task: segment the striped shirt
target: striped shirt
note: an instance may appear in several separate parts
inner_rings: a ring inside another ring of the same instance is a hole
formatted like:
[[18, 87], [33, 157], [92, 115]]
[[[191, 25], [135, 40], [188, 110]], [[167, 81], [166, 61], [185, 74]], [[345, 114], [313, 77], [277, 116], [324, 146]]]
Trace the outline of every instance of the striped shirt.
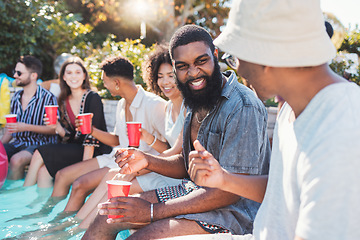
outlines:
[[[11, 101], [11, 114], [17, 114], [17, 121], [22, 122], [33, 125], [44, 125], [43, 119], [45, 111], [45, 105], [57, 105], [57, 101], [55, 96], [51, 93], [45, 89], [38, 85], [35, 95], [32, 97], [25, 110], [22, 109], [21, 98], [24, 90], [17, 91], [14, 95]], [[56, 135], [46, 135], [28, 131], [12, 133], [14, 141], [12, 144], [16, 147], [23, 145], [27, 146], [36, 145], [40, 145], [52, 143], [57, 143], [57, 139], [58, 139]]]

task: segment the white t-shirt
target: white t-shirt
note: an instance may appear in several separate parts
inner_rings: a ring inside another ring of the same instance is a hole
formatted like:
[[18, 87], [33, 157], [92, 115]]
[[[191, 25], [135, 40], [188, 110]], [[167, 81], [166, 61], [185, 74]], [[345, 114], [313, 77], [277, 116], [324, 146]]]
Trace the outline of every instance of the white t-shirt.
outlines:
[[[165, 113], [166, 101], [155, 94], [146, 91], [138, 84], [138, 91], [129, 108], [133, 118], [133, 121], [142, 123], [142, 128], [146, 129], [151, 134], [164, 141], [165, 141]], [[125, 100], [123, 97], [117, 105], [116, 116], [116, 120], [114, 132], [119, 138], [120, 145], [113, 148], [113, 151], [109, 154], [97, 156], [98, 163], [100, 168], [104, 167], [117, 168], [118, 166], [115, 162], [114, 156], [118, 148], [127, 148], [129, 144], [125, 114]], [[139, 149], [143, 151], [157, 156], [159, 153], [145, 142], [141, 140], [140, 141]]]
[[[166, 101], [154, 94], [146, 91], [139, 85], [137, 85], [138, 91], [129, 108], [133, 118], [133, 122], [141, 122], [142, 126], [141, 127], [147, 130], [151, 134], [164, 141], [165, 141], [165, 113]], [[114, 131], [117, 136], [119, 136], [119, 140], [120, 144], [119, 147], [124, 148], [128, 148], [129, 142], [127, 134], [127, 130], [125, 114], [125, 99], [121, 99], [118, 104], [117, 109], [116, 121]], [[139, 149], [143, 151], [155, 155], [160, 154], [145, 142], [141, 140], [140, 141]]]
[[360, 228], [359, 224], [360, 208], [360, 189], [357, 185], [360, 181], [360, 88], [352, 83], [337, 83], [322, 89], [311, 101], [305, 109], [294, 122], [289, 121], [293, 109], [286, 103], [280, 112], [274, 132], [273, 149], [270, 165], [269, 179], [264, 200], [255, 219], [253, 235], [257, 239], [293, 240], [296, 235], [307, 240], [320, 239], [332, 240], [360, 239]]

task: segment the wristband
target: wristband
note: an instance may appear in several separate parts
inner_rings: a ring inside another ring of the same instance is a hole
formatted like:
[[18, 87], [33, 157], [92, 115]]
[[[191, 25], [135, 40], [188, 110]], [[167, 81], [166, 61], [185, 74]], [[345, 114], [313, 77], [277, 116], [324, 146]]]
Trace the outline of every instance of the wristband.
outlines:
[[154, 135], [154, 139], [153, 142], [148, 146], [152, 147], [155, 143], [157, 139], [156, 135], [155, 137]]
[[151, 203], [150, 210], [151, 224], [153, 221], [153, 203]]

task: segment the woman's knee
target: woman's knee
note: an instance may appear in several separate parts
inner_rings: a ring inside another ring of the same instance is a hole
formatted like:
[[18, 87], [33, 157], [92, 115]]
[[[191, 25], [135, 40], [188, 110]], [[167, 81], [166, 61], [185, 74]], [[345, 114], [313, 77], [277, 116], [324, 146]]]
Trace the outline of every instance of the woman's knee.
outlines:
[[67, 171], [66, 168], [62, 169], [61, 169], [56, 172], [55, 177], [55, 182], [58, 183], [67, 183], [69, 185], [72, 183], [67, 179], [70, 179], [68, 171]]
[[36, 149], [33, 154], [32, 156], [32, 160], [35, 159], [42, 158], [42, 157], [39, 151]]
[[10, 168], [13, 169], [17, 169], [25, 167], [28, 163], [28, 160], [20, 155], [15, 154], [17, 155], [12, 156], [10, 160]]
[[75, 192], [83, 192], [83, 193], [87, 192], [92, 189], [91, 188], [89, 182], [89, 180], [82, 177], [79, 177], [73, 182], [72, 187], [72, 191]]

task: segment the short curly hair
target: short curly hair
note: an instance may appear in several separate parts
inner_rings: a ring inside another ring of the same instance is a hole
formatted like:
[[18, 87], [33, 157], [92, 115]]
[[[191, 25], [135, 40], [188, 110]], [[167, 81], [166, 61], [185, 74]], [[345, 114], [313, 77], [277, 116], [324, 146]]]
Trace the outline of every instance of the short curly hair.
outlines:
[[158, 95], [164, 97], [164, 95], [159, 87], [157, 83], [158, 77], [158, 72], [161, 65], [161, 64], [166, 63], [172, 65], [171, 58], [170, 60], [169, 48], [167, 44], [159, 44], [155, 46], [155, 51], [150, 54], [145, 62], [143, 62], [142, 69], [143, 74], [143, 78], [147, 86], [148, 90], [153, 92]]
[[207, 30], [202, 27], [195, 25], [184, 25], [175, 32], [172, 37], [170, 41], [169, 50], [170, 48], [170, 55], [171, 59], [173, 59], [174, 49], [180, 46], [182, 46], [195, 42], [203, 42], [209, 46], [212, 52], [216, 51], [215, 50], [215, 45], [213, 44], [213, 40], [210, 34]]
[[106, 59], [101, 63], [100, 68], [105, 72], [108, 77], [113, 77], [115, 76], [122, 77], [126, 78], [130, 80], [133, 80], [134, 76], [134, 67], [132, 63], [125, 57], [121, 56], [114, 56], [116, 57], [111, 57]]

